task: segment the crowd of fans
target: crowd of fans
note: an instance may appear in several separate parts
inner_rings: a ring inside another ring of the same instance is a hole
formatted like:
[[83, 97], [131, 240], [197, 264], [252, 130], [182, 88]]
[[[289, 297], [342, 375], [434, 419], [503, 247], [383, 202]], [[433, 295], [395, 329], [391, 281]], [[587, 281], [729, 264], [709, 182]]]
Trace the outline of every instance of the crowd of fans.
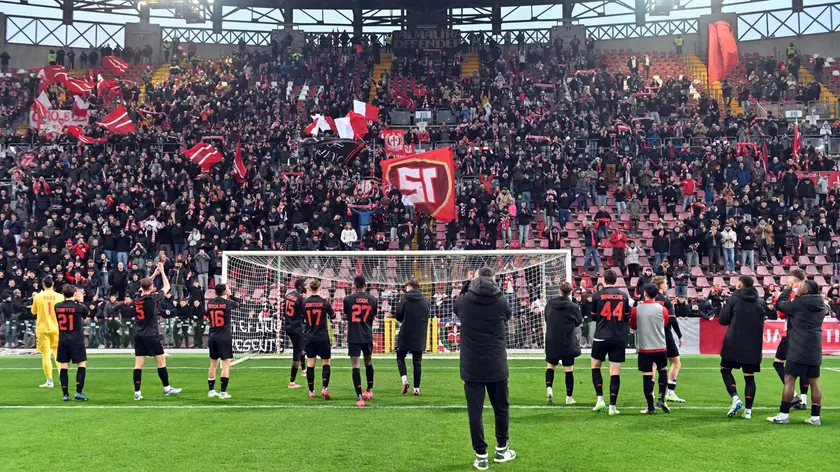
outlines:
[[[595, 43], [590, 38], [529, 46], [470, 43], [460, 52], [393, 51], [391, 71], [372, 77], [383, 46], [375, 36], [354, 38], [332, 35], [294, 49], [286, 41], [264, 51], [241, 50], [231, 56], [212, 60], [189, 54], [173, 55], [169, 77], [159, 84], [146, 77], [145, 97], [125, 83], [123, 98], [138, 132], [111, 136], [95, 123], [109, 110], [114, 98], [92, 95], [88, 136], [109, 138], [107, 143], [81, 146], [68, 134], [44, 134], [31, 127], [23, 136], [8, 128], [21, 112], [18, 97], [33, 95], [37, 84], [29, 77], [0, 82], [3, 143], [33, 145], [30, 162], [7, 154], [0, 172], [13, 183], [0, 192], [0, 278], [5, 346], [31, 344], [31, 318], [26, 305], [44, 275], [82, 287], [94, 313], [89, 342], [91, 346], [124, 347], [131, 341], [130, 302], [139, 281], [163, 261], [173, 287], [162, 308], [171, 346], [202, 345], [204, 292], [220, 280], [222, 250], [324, 250], [572, 248], [578, 261], [577, 296], [586, 298], [602, 266], [617, 267], [631, 292], [656, 273], [668, 277], [682, 315], [711, 317], [727, 292], [725, 285], [693, 290], [698, 277], [758, 272], [779, 264], [795, 265], [815, 248], [840, 275], [840, 251], [835, 234], [840, 213], [840, 185], [800, 171], [834, 171], [836, 164], [823, 147], [806, 145], [794, 156], [793, 123], [782, 117], [721, 114], [714, 98], [696, 98], [692, 81], [685, 77], [650, 78], [599, 69]], [[387, 128], [390, 112], [408, 104], [419, 109], [452, 110], [457, 123], [407, 128], [406, 144], [455, 147], [458, 218], [444, 225], [416, 210], [394, 190], [383, 190], [378, 162], [385, 158], [379, 132]], [[343, 117], [355, 99], [368, 100], [375, 85], [372, 103], [381, 109], [381, 122], [370, 123], [366, 149], [349, 164], [321, 161], [300, 141], [314, 114]], [[204, 174], [177, 151], [204, 140], [215, 143], [226, 157]], [[239, 141], [248, 173], [245, 184], [237, 183], [232, 170], [234, 150]], [[481, 66], [473, 76], [461, 76], [461, 65], [474, 50]], [[522, 315], [517, 328], [533, 333], [537, 326]], [[49, 96], [59, 107], [68, 105], [53, 87]], [[758, 64], [750, 74], [777, 74]], [[394, 91], [407, 77], [413, 78], [413, 87]], [[535, 309], [528, 290], [520, 306]], [[838, 134], [837, 123], [828, 125], [831, 137]], [[299, 100], [301, 87], [312, 91]]]

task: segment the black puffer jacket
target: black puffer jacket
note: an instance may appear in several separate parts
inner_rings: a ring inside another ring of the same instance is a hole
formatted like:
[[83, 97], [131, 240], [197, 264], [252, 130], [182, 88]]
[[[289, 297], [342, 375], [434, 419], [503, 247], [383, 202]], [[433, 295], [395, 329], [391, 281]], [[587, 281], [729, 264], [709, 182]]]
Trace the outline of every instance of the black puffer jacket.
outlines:
[[415, 352], [423, 352], [426, 347], [426, 342], [430, 309], [429, 301], [417, 290], [412, 290], [405, 293], [396, 310], [396, 318], [400, 323], [400, 329], [397, 340], [397, 348], [408, 351]]
[[545, 350], [547, 359], [560, 360], [577, 357], [581, 355], [580, 340], [580, 327], [583, 321], [580, 306], [567, 297], [561, 296], [550, 300], [545, 310], [546, 330], [546, 339]]
[[505, 342], [506, 336], [506, 323], [512, 316], [511, 308], [503, 297], [499, 285], [490, 277], [479, 277], [471, 281], [468, 291], [455, 302], [454, 312], [460, 317], [461, 325], [460, 366], [461, 379], [466, 382], [475, 382], [492, 383], [507, 380], [509, 375]]
[[813, 366], [821, 366], [822, 358], [822, 325], [827, 313], [827, 309], [821, 295], [817, 294], [799, 295], [791, 301], [780, 301], [775, 305], [778, 311], [786, 316], [788, 320], [787, 339], [787, 360], [798, 363]]
[[720, 325], [728, 326], [721, 350], [721, 359], [744, 364], [760, 364], [762, 360], [763, 330], [766, 311], [765, 303], [759, 298], [757, 290], [753, 287], [736, 290], [723, 306], [719, 318]]

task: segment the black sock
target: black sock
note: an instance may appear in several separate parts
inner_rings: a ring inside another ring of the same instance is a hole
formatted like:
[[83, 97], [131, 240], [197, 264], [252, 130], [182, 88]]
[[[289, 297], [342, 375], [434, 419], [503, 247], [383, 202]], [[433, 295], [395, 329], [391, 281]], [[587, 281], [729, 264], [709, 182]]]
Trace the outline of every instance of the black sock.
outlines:
[[675, 392], [677, 384], [676, 380], [674, 380], [668, 382], [668, 389]]
[[744, 390], [745, 398], [745, 409], [751, 409], [753, 405], [756, 392], [756, 384], [754, 376], [744, 376], [745, 384], [745, 392]]
[[800, 377], [800, 393], [803, 395], [807, 396], [809, 389], [809, 380], [806, 378]]
[[816, 403], [812, 403], [811, 410], [811, 416], [818, 417], [820, 416], [821, 408], [821, 404]]
[[329, 385], [331, 369], [330, 365], [325, 365], [323, 366], [322, 367], [322, 388], [326, 389]]
[[221, 377], [221, 392], [226, 392], [228, 385], [229, 381], [229, 377]]
[[570, 371], [571, 372], [565, 372], [565, 380], [566, 392], [567, 396], [571, 397], [573, 395], [574, 385], [574, 373]]
[[142, 370], [143, 369], [134, 369], [133, 373], [134, 389], [137, 393], [141, 390]]
[[168, 375], [168, 372], [166, 367], [162, 367], [157, 369], [159, 377], [164, 387], [166, 387], [170, 386]]
[[596, 395], [596, 396], [601, 397], [603, 396], [603, 380], [600, 368], [592, 368], [592, 380]]
[[315, 374], [314, 367], [308, 367], [306, 372], [307, 380], [308, 387], [310, 392], [314, 392], [314, 384]]
[[547, 368], [545, 374], [546, 386], [549, 387], [553, 387], [554, 378], [555, 374], [555, 370], [553, 369]]
[[86, 374], [86, 367], [78, 367], [76, 375], [76, 393], [82, 393], [84, 386]]
[[366, 370], [367, 390], [367, 391], [371, 391], [373, 390], [374, 382], [374, 368], [371, 363], [371, 365], [366, 365], [365, 370]]
[[290, 383], [294, 383], [298, 372], [298, 367], [297, 367], [293, 364], [292, 368], [291, 369], [290, 379]]
[[209, 391], [213, 391], [215, 388], [215, 378], [213, 379], [208, 379], [208, 387]]
[[63, 368], [59, 370], [59, 376], [60, 384], [62, 391], [64, 395], [68, 395], [68, 381], [69, 383], [68, 374], [68, 369], [63, 369]]
[[780, 413], [787, 414], [789, 414], [791, 407], [792, 403], [790, 402], [786, 402], [782, 401], [781, 404], [780, 409]]
[[658, 383], [659, 385], [659, 398], [664, 401], [667, 389], [668, 383], [668, 378], [667, 369], [659, 371]]
[[721, 373], [726, 389], [730, 396], [734, 397], [737, 393], [736, 382], [731, 370], [732, 369], [722, 369]]
[[610, 405], [615, 406], [617, 403], [617, 398], [619, 393], [620, 385], [620, 375], [610, 375]]
[[352, 368], [352, 379], [354, 388], [356, 392], [357, 397], [361, 399], [362, 392], [361, 379], [361, 375], [360, 368]]
[[653, 377], [645, 375], [643, 378], [643, 390], [645, 398], [647, 402], [647, 406], [649, 411], [653, 411], [654, 407], [653, 394], [653, 383], [654, 385]]
[[773, 366], [783, 384], [784, 384], [784, 363], [782, 362], [778, 362], [774, 361]]

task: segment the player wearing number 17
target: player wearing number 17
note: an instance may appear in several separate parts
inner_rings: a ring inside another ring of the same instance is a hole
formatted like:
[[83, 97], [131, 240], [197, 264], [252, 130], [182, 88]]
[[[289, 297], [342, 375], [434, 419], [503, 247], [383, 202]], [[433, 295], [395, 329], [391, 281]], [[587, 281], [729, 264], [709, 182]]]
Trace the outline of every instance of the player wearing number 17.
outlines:
[[[356, 276], [353, 283], [355, 292], [343, 300], [343, 315], [349, 319], [348, 332], [348, 349], [351, 360], [353, 383], [358, 400], [356, 406], [365, 407], [365, 400], [373, 398], [374, 369], [372, 365], [373, 339], [372, 326], [377, 314], [377, 299], [364, 291], [366, 284], [365, 276]], [[360, 355], [364, 355], [366, 370], [367, 389], [362, 393], [360, 365]]]
[[620, 414], [616, 407], [620, 386], [620, 378], [621, 366], [625, 359], [625, 350], [627, 342], [627, 326], [629, 321], [630, 307], [630, 300], [627, 294], [615, 287], [617, 276], [613, 270], [607, 270], [604, 274], [604, 280], [605, 288], [595, 294], [592, 303], [593, 309], [592, 316], [596, 323], [596, 328], [592, 348], [591, 357], [592, 379], [597, 398], [596, 404], [593, 410], [597, 412], [607, 409], [603, 398], [603, 381], [601, 371], [601, 366], [608, 356], [610, 363], [610, 393], [609, 416]]
[[59, 376], [64, 402], [70, 401], [68, 390], [68, 368], [71, 361], [77, 365], [75, 399], [81, 401], [88, 401], [89, 399], [83, 392], [86, 373], [86, 352], [84, 338], [84, 328], [83, 319], [89, 315], [89, 310], [83, 303], [83, 293], [70, 284], [66, 284], [62, 289], [62, 293], [65, 300], [56, 304], [54, 308], [57, 316], [59, 333], [58, 350], [56, 359], [60, 364]]
[[[208, 374], [208, 397], [218, 397], [222, 399], [232, 398], [227, 391], [229, 379], [230, 364], [233, 357], [233, 345], [230, 324], [231, 311], [239, 306], [237, 302], [229, 299], [231, 293], [225, 284], [218, 284], [215, 288], [216, 297], [207, 302], [207, 311], [211, 325], [208, 339], [210, 362]], [[216, 371], [220, 358], [222, 363], [221, 382], [221, 393], [215, 390]]]
[[309, 297], [303, 301], [304, 321], [306, 329], [306, 342], [305, 351], [307, 359], [307, 382], [309, 390], [309, 397], [314, 399], [315, 364], [316, 358], [320, 358], [322, 367], [322, 394], [325, 400], [330, 400], [328, 389], [330, 377], [331, 347], [328, 328], [330, 320], [335, 317], [335, 313], [329, 301], [319, 295], [321, 287], [320, 281], [312, 279], [309, 283]]

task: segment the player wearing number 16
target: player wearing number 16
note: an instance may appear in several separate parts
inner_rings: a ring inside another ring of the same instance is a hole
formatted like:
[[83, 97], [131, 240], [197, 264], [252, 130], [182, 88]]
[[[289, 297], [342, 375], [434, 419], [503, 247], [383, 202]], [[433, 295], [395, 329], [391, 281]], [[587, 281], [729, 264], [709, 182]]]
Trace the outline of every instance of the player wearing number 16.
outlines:
[[607, 270], [603, 276], [605, 288], [593, 295], [592, 316], [596, 323], [591, 355], [592, 380], [597, 398], [593, 411], [599, 412], [607, 408], [603, 398], [603, 381], [601, 371], [602, 364], [608, 357], [610, 364], [610, 392], [609, 415], [614, 416], [619, 413], [616, 407], [620, 386], [620, 378], [621, 366], [625, 359], [625, 352], [628, 332], [627, 328], [630, 312], [630, 300], [627, 294], [615, 287], [617, 276], [613, 270]]
[[[210, 362], [208, 374], [208, 398], [217, 397], [223, 399], [232, 398], [227, 391], [229, 379], [230, 364], [233, 357], [233, 344], [230, 323], [231, 311], [239, 306], [237, 302], [229, 299], [230, 295], [229, 290], [225, 284], [220, 284], [215, 287], [216, 297], [207, 302], [207, 311], [211, 325], [208, 339]], [[221, 393], [215, 390], [216, 371], [220, 358], [222, 363], [221, 382]]]
[[322, 367], [322, 389], [321, 393], [325, 400], [330, 400], [330, 395], [328, 390], [330, 375], [331, 346], [329, 336], [329, 321], [335, 317], [335, 313], [329, 301], [319, 295], [321, 287], [320, 281], [312, 279], [308, 286], [310, 296], [304, 300], [303, 304], [306, 339], [305, 351], [307, 359], [307, 381], [310, 399], [316, 397], [314, 389], [315, 373], [315, 364], [316, 358], [320, 358]]
[[75, 399], [81, 401], [89, 401], [88, 397], [84, 395], [83, 391], [86, 374], [86, 351], [84, 339], [84, 328], [83, 319], [89, 316], [89, 310], [83, 303], [83, 293], [70, 284], [66, 284], [62, 289], [62, 293], [65, 300], [56, 304], [54, 308], [57, 316], [59, 333], [58, 350], [56, 359], [60, 364], [59, 376], [64, 402], [70, 401], [68, 390], [68, 369], [71, 361], [77, 365]]
[[44, 388], [54, 388], [53, 380], [51, 355], [57, 357], [58, 341], [58, 327], [54, 309], [56, 304], [64, 300], [63, 296], [53, 290], [53, 280], [52, 276], [46, 276], [42, 281], [43, 291], [34, 295], [31, 311], [36, 318], [36, 346], [42, 357], [42, 366], [47, 381], [39, 387]]

